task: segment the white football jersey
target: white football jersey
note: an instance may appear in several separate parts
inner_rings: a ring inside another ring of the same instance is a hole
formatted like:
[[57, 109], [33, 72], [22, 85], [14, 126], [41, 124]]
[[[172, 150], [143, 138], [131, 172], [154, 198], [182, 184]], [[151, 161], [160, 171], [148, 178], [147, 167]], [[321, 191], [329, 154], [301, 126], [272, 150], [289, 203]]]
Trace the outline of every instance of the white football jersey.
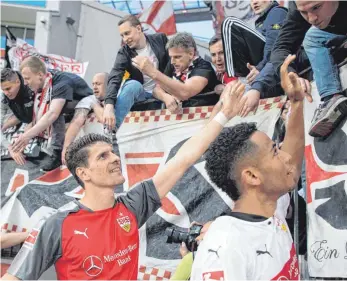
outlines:
[[235, 212], [233, 216], [225, 216], [217, 218], [211, 225], [199, 247], [194, 260], [192, 271], [191, 280], [299, 280], [299, 272], [298, 261], [291, 234], [285, 219], [289, 203], [289, 195], [287, 194], [278, 199], [277, 208], [274, 215], [270, 218], [266, 219], [262, 217]]

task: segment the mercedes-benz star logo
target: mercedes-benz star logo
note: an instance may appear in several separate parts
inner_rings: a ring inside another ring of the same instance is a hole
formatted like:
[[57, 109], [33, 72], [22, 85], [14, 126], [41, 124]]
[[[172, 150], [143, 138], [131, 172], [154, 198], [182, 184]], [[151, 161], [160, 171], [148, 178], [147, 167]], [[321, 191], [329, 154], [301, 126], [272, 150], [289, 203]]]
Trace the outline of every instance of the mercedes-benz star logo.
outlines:
[[86, 274], [93, 277], [97, 276], [102, 272], [103, 268], [103, 263], [101, 259], [98, 257], [93, 255], [86, 258], [83, 263], [83, 269], [85, 270]]

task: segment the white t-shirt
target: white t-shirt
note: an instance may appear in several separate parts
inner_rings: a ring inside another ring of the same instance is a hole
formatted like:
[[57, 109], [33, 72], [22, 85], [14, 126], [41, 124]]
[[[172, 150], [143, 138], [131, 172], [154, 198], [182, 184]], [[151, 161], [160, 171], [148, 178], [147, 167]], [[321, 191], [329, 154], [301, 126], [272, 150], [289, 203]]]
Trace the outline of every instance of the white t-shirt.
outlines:
[[[150, 43], [147, 43], [145, 48], [141, 49], [136, 49], [137, 54], [141, 56], [145, 56], [149, 58], [157, 69], [158, 69], [158, 64], [159, 66], [158, 60], [149, 44]], [[143, 86], [145, 91], [151, 93], [153, 92], [153, 88], [154, 89], [156, 84], [155, 81], [148, 76], [147, 75], [143, 75], [144, 79], [144, 82]]]
[[191, 280], [299, 280], [299, 271], [298, 262], [294, 245], [288, 226], [285, 219], [289, 203], [289, 194], [283, 196], [278, 200], [276, 211], [273, 217], [264, 220], [254, 217], [251, 222], [251, 216], [238, 213], [234, 215], [238, 217], [228, 216], [218, 217], [211, 225], [202, 242], [199, 246], [192, 268]]
[[77, 104], [75, 108], [76, 109], [82, 108], [91, 110], [93, 105], [96, 104], [100, 104], [100, 101], [94, 96], [96, 95], [90, 95], [80, 100]]

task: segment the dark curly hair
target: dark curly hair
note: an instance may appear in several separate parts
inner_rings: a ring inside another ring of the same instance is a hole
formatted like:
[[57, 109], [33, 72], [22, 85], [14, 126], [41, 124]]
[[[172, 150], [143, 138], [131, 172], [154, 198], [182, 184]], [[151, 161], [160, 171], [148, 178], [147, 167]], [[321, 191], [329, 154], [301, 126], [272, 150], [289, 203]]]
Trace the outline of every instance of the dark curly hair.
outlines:
[[69, 170], [79, 184], [84, 188], [84, 184], [81, 180], [76, 174], [76, 169], [79, 167], [88, 167], [89, 147], [96, 143], [101, 142], [112, 144], [110, 140], [105, 136], [98, 134], [91, 133], [82, 137], [77, 139], [68, 146], [65, 156], [67, 166]]
[[239, 169], [241, 162], [245, 160], [247, 156], [252, 154], [257, 150], [257, 145], [250, 141], [251, 135], [257, 130], [256, 123], [242, 123], [231, 127], [225, 128], [213, 143], [212, 143], [205, 156], [206, 160], [205, 168], [212, 182], [216, 184], [221, 189], [234, 201], [239, 199], [240, 195], [240, 178], [241, 174]]

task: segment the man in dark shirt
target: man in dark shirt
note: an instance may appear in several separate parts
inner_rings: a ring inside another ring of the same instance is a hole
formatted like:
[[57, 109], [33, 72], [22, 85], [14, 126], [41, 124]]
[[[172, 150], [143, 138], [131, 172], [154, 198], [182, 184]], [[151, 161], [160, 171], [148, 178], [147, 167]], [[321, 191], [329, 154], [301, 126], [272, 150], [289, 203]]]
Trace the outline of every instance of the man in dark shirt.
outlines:
[[273, 65], [269, 62], [271, 50], [282, 27], [287, 14], [287, 9], [281, 6], [275, 1], [251, 0], [251, 6], [252, 10], [258, 17], [255, 23], [255, 29], [249, 27], [249, 25], [237, 18], [233, 17], [229, 17], [225, 19], [222, 25], [222, 34], [225, 53], [226, 70], [229, 76], [245, 77], [248, 85], [244, 98], [246, 100], [244, 108], [240, 113], [241, 116], [246, 116], [250, 111], [254, 111], [258, 106], [260, 98], [267, 98], [282, 95], [283, 92], [279, 84], [279, 79], [274, 70]]
[[[9, 128], [17, 125], [21, 123], [27, 123], [28, 129], [32, 121], [34, 98], [34, 93], [28, 86], [24, 84], [24, 81], [20, 73], [8, 68], [6, 68], [1, 71], [1, 87], [4, 94], [3, 99], [1, 102], [11, 110], [13, 114], [6, 119], [2, 125], [1, 130], [2, 132], [7, 130]], [[10, 144], [7, 148], [11, 156], [16, 162], [17, 164], [22, 165], [25, 163], [24, 156], [22, 151], [14, 152]]]
[[48, 72], [44, 63], [38, 58], [33, 56], [24, 60], [21, 64], [20, 68], [24, 81], [35, 93], [33, 100], [33, 119], [32, 117], [33, 126], [28, 130], [19, 136], [15, 142], [12, 148], [14, 152], [22, 151], [31, 139], [37, 136], [49, 137], [51, 133], [50, 128], [52, 125], [52, 139], [51, 146], [53, 149], [52, 157], [42, 165], [42, 171], [49, 171], [61, 166], [61, 153], [65, 136], [65, 120], [62, 114], [63, 110], [67, 110], [76, 102], [82, 98], [94, 94], [84, 80], [75, 74], [57, 71]]
[[75, 200], [45, 216], [31, 232], [10, 267], [7, 274], [3, 275], [3, 280], [37, 280], [50, 266], [55, 265], [58, 280], [136, 280], [138, 272], [139, 244], [139, 229], [161, 205], [161, 201], [190, 167], [201, 157], [223, 129], [224, 125], [239, 112], [239, 103], [244, 87], [240, 84], [232, 86], [228, 85], [225, 89], [223, 107], [220, 113], [197, 134], [189, 139], [180, 149], [172, 159], [150, 179], [140, 183], [134, 187], [125, 195], [115, 198], [114, 189], [116, 185], [124, 183], [125, 180], [121, 172], [120, 158], [113, 151], [111, 142], [107, 137], [95, 134], [90, 134], [78, 139], [69, 146], [66, 155], [66, 160], [68, 168], [76, 180], [85, 190], [85, 196], [79, 201]]
[[[343, 41], [347, 34], [347, 1], [294, 1], [290, 3], [288, 16], [283, 26], [272, 51], [270, 59], [278, 74], [281, 65], [287, 56], [296, 52], [303, 43], [313, 69], [315, 79], [322, 103], [316, 111], [309, 132], [310, 135], [316, 137], [326, 137], [333, 131], [344, 118], [347, 113], [345, 109], [347, 105], [347, 99], [342, 93], [342, 89], [339, 77], [339, 71], [329, 50], [327, 42], [333, 40]], [[301, 78], [301, 84], [305, 86], [308, 93], [311, 89], [308, 81]], [[292, 67], [290, 71], [295, 71]]]
[[154, 90], [154, 96], [165, 103], [167, 108], [173, 113], [177, 111], [181, 102], [183, 107], [213, 105], [218, 101], [219, 97], [217, 94], [204, 95], [199, 98], [199, 94], [207, 93], [214, 91], [215, 86], [221, 83], [217, 79], [215, 72], [210, 63], [198, 56], [196, 44], [191, 34], [185, 32], [181, 32], [170, 38], [166, 47], [169, 53], [171, 60], [171, 64], [166, 67], [165, 74], [158, 71], [147, 57], [143, 56], [134, 57], [133, 61], [134, 65], [140, 69], [145, 74], [151, 77], [157, 84]]

